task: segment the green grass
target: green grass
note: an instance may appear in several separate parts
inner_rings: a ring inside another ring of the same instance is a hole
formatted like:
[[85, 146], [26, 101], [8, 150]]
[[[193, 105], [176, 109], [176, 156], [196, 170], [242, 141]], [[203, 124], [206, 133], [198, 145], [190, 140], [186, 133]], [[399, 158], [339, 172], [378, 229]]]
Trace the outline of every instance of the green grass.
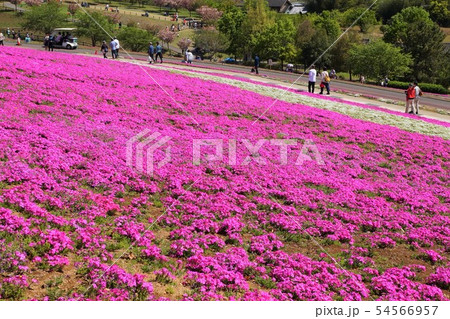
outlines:
[[23, 17], [16, 14], [15, 12], [11, 11], [0, 11], [0, 30], [5, 34], [4, 30], [8, 28], [17, 30], [21, 28], [21, 23], [25, 22], [24, 21]]

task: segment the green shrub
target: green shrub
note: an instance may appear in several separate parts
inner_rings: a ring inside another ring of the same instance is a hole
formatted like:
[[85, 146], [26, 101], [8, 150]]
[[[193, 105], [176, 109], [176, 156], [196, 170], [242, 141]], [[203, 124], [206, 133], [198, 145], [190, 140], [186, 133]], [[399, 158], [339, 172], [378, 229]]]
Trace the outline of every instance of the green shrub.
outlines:
[[[423, 83], [419, 83], [419, 87], [420, 87], [422, 91], [431, 93], [448, 94], [450, 93], [450, 91], [442, 86], [442, 85], [437, 84]], [[393, 81], [389, 81], [388, 86], [390, 87], [402, 89], [407, 89], [409, 84], [408, 82]]]

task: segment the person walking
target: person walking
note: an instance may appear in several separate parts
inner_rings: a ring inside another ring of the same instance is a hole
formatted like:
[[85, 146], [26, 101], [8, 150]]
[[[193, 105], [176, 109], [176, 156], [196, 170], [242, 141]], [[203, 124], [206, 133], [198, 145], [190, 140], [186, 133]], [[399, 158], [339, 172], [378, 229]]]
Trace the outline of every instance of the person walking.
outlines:
[[259, 73], [260, 59], [258, 55], [255, 55], [254, 62], [254, 66], [256, 74], [258, 75]]
[[50, 51], [52, 51], [53, 53], [54, 49], [54, 42], [55, 44], [54, 36], [50, 35], [48, 41], [49, 52]]
[[187, 62], [188, 64], [192, 64], [193, 60], [194, 60], [194, 56], [193, 53], [189, 50], [187, 50]]
[[317, 76], [317, 72], [315, 68], [315, 65], [312, 65], [309, 72], [308, 90], [309, 93], [314, 93], [315, 89], [316, 78]]
[[330, 82], [331, 80], [328, 72], [326, 66], [325, 68], [324, 66], [323, 71], [321, 74], [321, 86], [320, 84], [321, 89], [320, 94], [324, 94], [323, 93], [325, 87], [327, 91], [327, 95], [330, 95]]
[[149, 44], [148, 52], [149, 58], [148, 57], [149, 61], [150, 64], [154, 62], [154, 57], [155, 49], [151, 41]]
[[105, 59], [107, 59], [108, 46], [105, 40], [104, 42], [103, 40], [101, 48], [101, 52], [102, 52]]
[[157, 62], [159, 56], [160, 59], [160, 62], [163, 63], [162, 46], [158, 43], [160, 42], [155, 43], [157, 44], [156, 49], [156, 55], [155, 62]]
[[365, 79], [364, 75], [360, 75], [360, 82], [361, 84], [365, 84]]
[[115, 59], [116, 57], [116, 43], [113, 38], [112, 40], [111, 38], [110, 46], [112, 57], [112, 59]]
[[419, 86], [417, 81], [415, 81], [414, 84], [415, 96], [413, 104], [414, 108], [413, 109], [413, 113], [415, 107], [415, 114], [418, 115], [419, 107], [419, 105], [420, 99], [423, 94], [423, 93]]
[[4, 43], [5, 37], [2, 32], [1, 34], [0, 32], [0, 45], [3, 46], [4, 46]]
[[119, 40], [115, 37], [114, 36], [114, 40], [116, 44], [115, 48], [115, 52], [116, 58], [116, 60], [119, 56], [120, 43]]
[[49, 35], [47, 34], [44, 38], [44, 45], [45, 51], [48, 51], [49, 49]]
[[9, 27], [8, 26], [6, 33], [7, 33], [7, 37], [10, 38], [11, 34], [11, 31]]
[[[410, 83], [407, 90], [405, 91], [406, 97], [406, 106], [405, 113], [409, 113], [412, 114], [414, 113], [413, 109], [414, 107], [413, 105], [415, 97], [415, 89], [413, 84], [411, 83]], [[411, 111], [409, 111], [409, 109], [411, 106]]]

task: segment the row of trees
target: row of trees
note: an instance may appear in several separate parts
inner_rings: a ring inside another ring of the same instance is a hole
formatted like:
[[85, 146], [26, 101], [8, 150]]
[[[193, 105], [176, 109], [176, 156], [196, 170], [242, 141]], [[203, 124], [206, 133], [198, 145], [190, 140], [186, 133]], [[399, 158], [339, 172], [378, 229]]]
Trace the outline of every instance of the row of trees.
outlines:
[[[315, 12], [304, 15], [283, 15], [270, 10], [266, 0], [245, 0], [243, 6], [236, 6], [237, 0], [195, 0], [176, 3], [191, 3], [196, 4], [196, 10], [208, 27], [196, 32], [193, 45], [211, 55], [221, 51], [248, 61], [257, 53], [262, 60], [280, 61], [281, 65], [287, 62], [301, 64], [307, 67], [314, 62], [318, 67], [331, 66], [338, 71], [344, 71], [376, 79], [386, 76], [399, 79], [408, 77], [432, 83], [438, 83], [448, 86], [450, 82], [450, 55], [444, 50], [443, 41], [445, 36], [433, 19], [430, 10], [415, 6], [404, 8], [389, 18], [389, 22], [381, 27], [382, 35], [376, 36], [369, 33], [373, 26], [383, 22], [377, 20], [378, 11], [370, 10], [363, 14], [367, 8], [358, 5], [367, 5], [365, 0], [339, 1], [330, 1], [334, 6], [332, 11], [315, 8]], [[94, 47], [108, 36], [104, 33], [114, 34], [118, 15], [92, 12], [95, 22], [85, 14], [75, 12], [78, 7], [70, 6], [68, 11], [74, 15], [79, 34], [90, 38]], [[166, 29], [161, 30], [150, 25], [143, 29], [130, 25], [121, 29], [117, 35], [126, 48], [136, 51], [146, 50], [149, 41], [155, 41], [159, 38], [168, 45], [174, 40], [176, 33]], [[45, 5], [28, 10], [25, 15], [25, 28], [47, 32], [60, 25], [66, 19], [67, 13], [58, 3], [51, 2]], [[190, 39], [181, 39], [177, 45], [184, 51], [193, 43]], [[393, 3], [387, 0], [381, 0], [378, 10]], [[175, 2], [164, 0], [161, 4], [176, 7]], [[351, 28], [342, 36], [342, 31], [353, 25], [355, 21], [356, 28]], [[327, 1], [309, 1], [309, 5], [316, 3], [327, 4]], [[348, 3], [353, 4], [346, 10]], [[159, 0], [152, 0], [156, 5]]]
[[[221, 5], [222, 15], [213, 23], [214, 29], [199, 31], [194, 44], [208, 52], [224, 51], [233, 56], [249, 60], [257, 53], [262, 60], [272, 59], [281, 63], [292, 62], [304, 64], [305, 68], [314, 63], [320, 67], [331, 66], [337, 70], [364, 75], [369, 78], [378, 79], [386, 77], [401, 79], [412, 78], [422, 81], [450, 86], [450, 57], [443, 46], [444, 34], [430, 12], [431, 7], [423, 8], [419, 6], [402, 7], [398, 12], [392, 9], [394, 1], [382, 0], [376, 10], [369, 10], [363, 15], [370, 1], [361, 0], [345, 1], [307, 1], [313, 13], [295, 16], [278, 14], [270, 10], [266, 0], [246, 0], [243, 7]], [[381, 26], [382, 36], [369, 33], [373, 26], [381, 24], [386, 16], [388, 23]], [[343, 30], [353, 25], [354, 21], [358, 29], [352, 28], [342, 36]], [[377, 21], [378, 13], [383, 11], [386, 15]], [[405, 4], [407, 0], [394, 2]], [[388, 11], [395, 14], [389, 17]], [[430, 1], [430, 6], [435, 2]]]
[[[441, 26], [446, 27], [450, 27], [450, 4], [448, 0], [379, 0], [374, 7], [374, 11], [378, 19], [382, 19], [383, 23], [387, 23], [392, 17], [406, 8], [414, 6], [420, 6], [429, 12], [431, 18]], [[319, 13], [325, 11], [333, 11], [331, 10], [345, 11], [352, 8], [363, 7], [368, 8], [374, 1], [372, 0], [306, 0], [306, 9], [310, 12], [315, 12]]]

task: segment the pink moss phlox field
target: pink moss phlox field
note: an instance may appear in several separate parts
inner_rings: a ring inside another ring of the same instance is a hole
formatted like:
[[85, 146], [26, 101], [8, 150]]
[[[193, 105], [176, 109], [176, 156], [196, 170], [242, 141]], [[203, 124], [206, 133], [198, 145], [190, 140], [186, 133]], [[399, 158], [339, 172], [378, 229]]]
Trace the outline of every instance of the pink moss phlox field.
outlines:
[[[361, 108], [374, 110], [384, 112], [390, 114], [422, 121], [447, 127], [450, 127], [450, 123], [434, 119], [423, 117], [419, 117], [415, 115], [411, 114], [406, 114], [403, 112], [390, 110], [379, 106], [350, 101], [340, 98], [335, 98], [337, 97], [318, 95], [318, 88], [316, 88], [316, 93], [309, 93], [305, 91], [294, 88], [285, 87], [280, 85], [264, 82], [259, 81], [240, 76], [202, 71], [200, 66], [189, 71], [201, 74], [217, 76], [225, 78], [249, 83], [261, 86], [271, 87], [306, 96], [328, 101], [337, 102], [359, 107]], [[173, 68], [182, 71], [187, 70], [183, 68], [175, 67]], [[372, 99], [377, 99], [377, 97], [373, 96]], [[226, 69], [221, 71], [227, 71]]]
[[[2, 47], [0, 58], [0, 299], [73, 300], [448, 300], [450, 252], [448, 171], [450, 143], [442, 138], [407, 132], [394, 127], [367, 122], [329, 111], [279, 101], [258, 121], [252, 124], [274, 101], [270, 98], [230, 86], [153, 69], [147, 70], [177, 103], [164, 93], [158, 85], [136, 65], [86, 57]], [[165, 147], [171, 147], [171, 161], [148, 176], [125, 164], [127, 140], [146, 129], [171, 138], [161, 151], [155, 152], [156, 162], [163, 160]], [[206, 161], [205, 154], [214, 154], [214, 147], [202, 146], [201, 164], [195, 165], [193, 161], [193, 139], [223, 139], [224, 155], [220, 161]], [[262, 139], [293, 139], [298, 144], [289, 146], [287, 166], [280, 162], [280, 146], [267, 141], [259, 150], [259, 156], [250, 153], [246, 146]], [[311, 156], [300, 165], [294, 165], [306, 140], [314, 141], [323, 160], [323, 166]], [[230, 164], [228, 145], [236, 140], [236, 164]]]

